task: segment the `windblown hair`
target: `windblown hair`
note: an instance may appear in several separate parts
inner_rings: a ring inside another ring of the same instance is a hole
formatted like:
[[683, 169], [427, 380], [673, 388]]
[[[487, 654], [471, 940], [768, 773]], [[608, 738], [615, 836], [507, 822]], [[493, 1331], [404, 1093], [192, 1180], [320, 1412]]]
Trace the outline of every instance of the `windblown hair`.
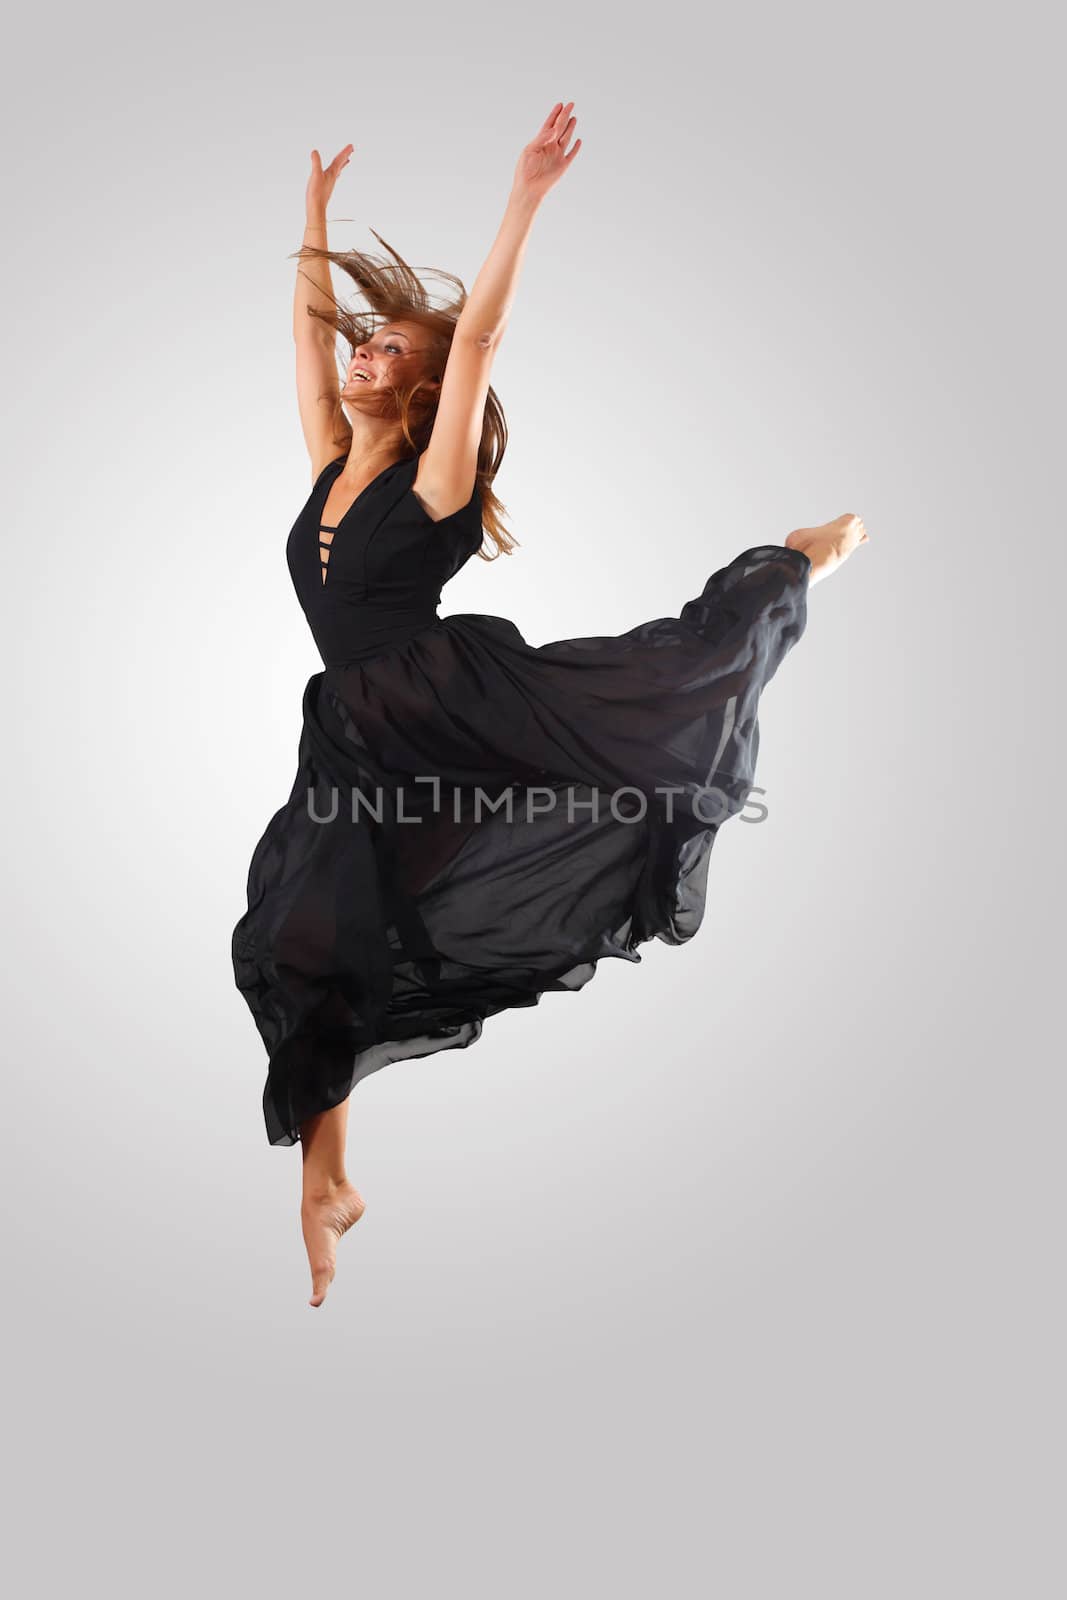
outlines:
[[[434, 307], [419, 276], [374, 229], [369, 230], [392, 258], [392, 262], [354, 250], [336, 252], [307, 244], [289, 258], [325, 258], [351, 277], [370, 307], [370, 312], [346, 308], [330, 293], [333, 311], [306, 305], [307, 313], [323, 321], [347, 341], [352, 359], [358, 346], [371, 338], [377, 325], [401, 320], [420, 325], [428, 339], [423, 356], [423, 377], [404, 387], [393, 386], [388, 394], [403, 440], [414, 455], [427, 448], [435, 417], [440, 392], [427, 390], [426, 384], [442, 379], [457, 321], [468, 295], [460, 278], [434, 269], [432, 275], [447, 281], [456, 293], [444, 306]], [[502, 460], [508, 438], [507, 422], [493, 387], [488, 388], [477, 461], [477, 486], [480, 491], [483, 529], [497, 554], [489, 557], [484, 544], [478, 552], [486, 561], [511, 552], [518, 542], [503, 525], [506, 507], [493, 492], [492, 482]], [[352, 433], [337, 395], [332, 423], [334, 440], [339, 449], [348, 449]]]

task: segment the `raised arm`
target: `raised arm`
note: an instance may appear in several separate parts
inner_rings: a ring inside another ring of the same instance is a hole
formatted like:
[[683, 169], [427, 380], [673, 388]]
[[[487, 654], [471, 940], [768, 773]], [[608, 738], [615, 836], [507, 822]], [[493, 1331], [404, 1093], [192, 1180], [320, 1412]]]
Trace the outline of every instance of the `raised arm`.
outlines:
[[[293, 333], [296, 355], [297, 390], [301, 425], [311, 461], [313, 482], [326, 465], [346, 449], [334, 433], [337, 428], [352, 433], [338, 406], [339, 386], [336, 359], [336, 335], [331, 327], [308, 311], [309, 306], [332, 311], [334, 307], [329, 262], [322, 258], [311, 257], [298, 261], [293, 310]], [[306, 222], [303, 245], [327, 248], [326, 209], [338, 176], [348, 162], [353, 146], [349, 143], [323, 170], [318, 150], [312, 150], [312, 170], [306, 193]]]
[[576, 124], [571, 104], [557, 103], [534, 138], [521, 151], [504, 217], [492, 246], [458, 318], [443, 378], [431, 437], [420, 463], [416, 490], [443, 514], [467, 504], [475, 487], [478, 455], [492, 363], [510, 316], [529, 232], [542, 200], [572, 162], [582, 142], [579, 138], [568, 152], [566, 148]]

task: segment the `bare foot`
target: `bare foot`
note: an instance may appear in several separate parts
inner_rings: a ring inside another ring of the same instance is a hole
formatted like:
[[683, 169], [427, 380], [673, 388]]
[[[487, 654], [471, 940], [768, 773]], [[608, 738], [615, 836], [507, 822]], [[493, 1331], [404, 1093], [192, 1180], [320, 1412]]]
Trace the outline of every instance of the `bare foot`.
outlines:
[[868, 535], [860, 518], [854, 514], [844, 514], [831, 522], [818, 527], [795, 530], [785, 539], [785, 545], [807, 555], [812, 564], [809, 580], [809, 587], [838, 568], [853, 551], [868, 540]]
[[309, 1304], [316, 1307], [322, 1304], [335, 1273], [336, 1246], [341, 1237], [363, 1215], [364, 1203], [356, 1188], [346, 1180], [327, 1193], [304, 1195], [301, 1207], [301, 1224], [313, 1282], [313, 1291]]

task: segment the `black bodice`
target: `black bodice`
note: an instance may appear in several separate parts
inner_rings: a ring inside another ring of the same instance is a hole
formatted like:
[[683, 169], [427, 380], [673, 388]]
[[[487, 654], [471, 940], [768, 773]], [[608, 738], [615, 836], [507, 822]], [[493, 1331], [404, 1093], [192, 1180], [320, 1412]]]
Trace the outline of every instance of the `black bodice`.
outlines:
[[287, 560], [295, 590], [325, 666], [341, 666], [379, 654], [437, 622], [442, 588], [478, 550], [483, 540], [480, 493], [477, 486], [465, 508], [434, 522], [413, 493], [419, 455], [388, 465], [361, 493], [336, 527], [324, 527], [322, 516], [330, 486], [348, 459], [341, 455], [320, 473], [287, 538]]

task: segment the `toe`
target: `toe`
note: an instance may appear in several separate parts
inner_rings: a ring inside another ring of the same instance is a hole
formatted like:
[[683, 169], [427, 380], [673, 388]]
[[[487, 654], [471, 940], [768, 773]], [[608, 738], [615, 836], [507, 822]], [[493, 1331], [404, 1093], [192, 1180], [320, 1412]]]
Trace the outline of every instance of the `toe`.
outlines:
[[325, 1299], [329, 1287], [332, 1280], [333, 1272], [327, 1269], [321, 1269], [313, 1274], [313, 1291], [309, 1303], [313, 1306], [321, 1305]]

